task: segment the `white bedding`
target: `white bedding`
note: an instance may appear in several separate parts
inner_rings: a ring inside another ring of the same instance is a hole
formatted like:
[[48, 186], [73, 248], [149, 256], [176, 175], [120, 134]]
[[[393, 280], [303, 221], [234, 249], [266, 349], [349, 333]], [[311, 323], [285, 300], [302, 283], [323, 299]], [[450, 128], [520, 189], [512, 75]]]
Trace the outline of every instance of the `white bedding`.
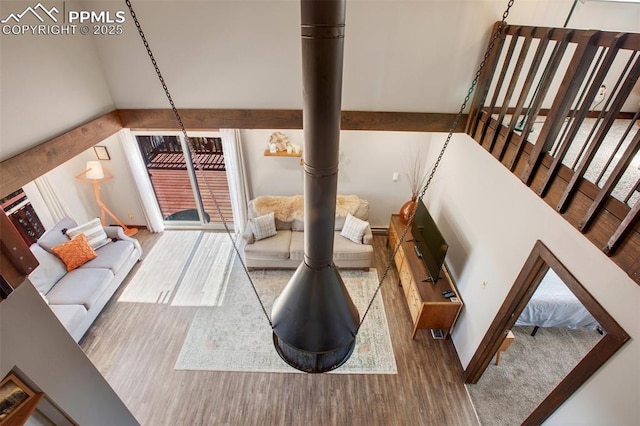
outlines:
[[554, 272], [550, 268], [515, 324], [517, 326], [560, 327], [573, 329], [581, 327], [591, 329], [595, 329], [599, 327], [598, 323], [582, 304]]

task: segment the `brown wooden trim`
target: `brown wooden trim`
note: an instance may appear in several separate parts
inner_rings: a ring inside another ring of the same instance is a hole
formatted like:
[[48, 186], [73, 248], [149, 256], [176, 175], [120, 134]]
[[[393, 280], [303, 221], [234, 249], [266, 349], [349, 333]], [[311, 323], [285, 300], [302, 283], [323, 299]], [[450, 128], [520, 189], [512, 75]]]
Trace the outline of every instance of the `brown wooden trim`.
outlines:
[[[394, 112], [356, 111], [342, 111], [341, 130], [396, 131], [433, 132], [449, 132], [453, 124], [457, 114], [453, 113], [428, 113]], [[452, 132], [464, 132], [465, 123], [467, 120], [467, 115], [463, 114]]]
[[547, 270], [551, 267], [604, 329], [607, 333], [599, 342], [556, 387], [538, 406], [522, 424], [535, 425], [540, 424], [546, 419], [559, 407], [593, 374], [616, 352], [631, 338], [621, 327], [542, 242], [538, 240], [534, 246], [515, 282], [466, 369], [464, 375], [465, 383], [477, 383], [503, 340], [505, 332], [512, 328], [520, 314], [530, 299]]
[[[302, 129], [302, 110], [252, 110], [230, 109], [181, 109], [179, 113], [187, 130], [216, 130], [222, 128], [261, 129]], [[457, 114], [450, 113], [377, 112], [373, 111], [342, 111], [341, 130], [407, 131], [426, 132], [448, 132]], [[123, 109], [118, 111], [123, 127], [135, 130], [179, 130], [178, 124], [171, 109]], [[465, 114], [454, 131], [463, 132], [466, 115]]]
[[51, 170], [121, 130], [122, 126], [115, 110], [49, 140], [22, 153], [1, 162], [0, 167], [3, 177], [0, 183], [0, 194], [9, 194], [38, 177]]
[[[204, 130], [217, 130], [221, 128], [258, 129], [293, 129], [302, 128], [302, 110], [267, 110], [233, 109], [179, 109], [180, 116], [187, 130], [199, 131]], [[123, 127], [135, 130], [180, 130], [172, 109], [119, 109], [118, 111]]]
[[[582, 35], [592, 30], [564, 28], [556, 28], [556, 30], [552, 36], [551, 40], [560, 40], [565, 37], [566, 33], [573, 31], [568, 40], [571, 43], [578, 43]], [[640, 50], [640, 33], [629, 33], [623, 44], [619, 47], [623, 49], [634, 50]], [[614, 32], [600, 31], [600, 37], [596, 43], [600, 46], [609, 46], [614, 38], [620, 33]], [[512, 35], [516, 30], [523, 26], [513, 25], [508, 25], [505, 30], [507, 35]], [[533, 37], [539, 38], [546, 28], [547, 27], [537, 27]]]
[[[123, 109], [113, 111], [70, 130], [22, 153], [1, 162], [0, 167], [3, 172], [3, 178], [0, 182], [0, 194], [8, 194], [14, 191], [114, 134], [123, 128], [130, 128], [134, 130], [179, 130], [173, 111], [169, 109]], [[180, 113], [187, 130], [217, 130], [221, 128], [262, 129], [302, 129], [302, 111], [297, 110], [182, 109]], [[342, 115], [342, 130], [400, 131], [431, 132], [448, 132], [453, 124], [456, 114], [448, 113], [380, 112], [370, 111], [344, 111]], [[464, 113], [453, 132], [462, 132], [468, 115]]]
[[[632, 112], [620, 112], [616, 118], [621, 119], [630, 120], [634, 118], [636, 113]], [[601, 115], [599, 110], [591, 110], [587, 112], [585, 118], [597, 118]], [[548, 117], [550, 113], [550, 108], [541, 108], [538, 117]], [[507, 110], [507, 115], [513, 115], [515, 112], [515, 107], [508, 107]], [[578, 113], [578, 110], [573, 109], [569, 111], [569, 115], [573, 115]], [[496, 109], [502, 108], [502, 106], [498, 105], [493, 108]], [[488, 108], [484, 107], [483, 111], [486, 112]], [[596, 93], [599, 88], [597, 84]]]

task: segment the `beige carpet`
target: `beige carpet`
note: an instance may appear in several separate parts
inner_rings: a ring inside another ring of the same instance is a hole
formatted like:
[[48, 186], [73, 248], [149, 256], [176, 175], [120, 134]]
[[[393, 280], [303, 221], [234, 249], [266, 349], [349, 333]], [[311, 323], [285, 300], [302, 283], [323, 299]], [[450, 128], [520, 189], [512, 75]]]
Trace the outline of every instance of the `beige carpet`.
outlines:
[[123, 292], [118, 301], [122, 302], [170, 304], [176, 306], [217, 306], [223, 299], [234, 255], [233, 247], [227, 234], [211, 232], [180, 230], [182, 231], [165, 231], [151, 251], [145, 255], [141, 266]]
[[[220, 307], [198, 309], [175, 366], [179, 370], [202, 370], [256, 372], [298, 372], [280, 359], [273, 346], [272, 331], [242, 269], [237, 260], [231, 274], [225, 299]], [[348, 374], [397, 374], [396, 366], [382, 298], [378, 295], [357, 337], [354, 352], [349, 360], [334, 372]], [[363, 313], [378, 283], [377, 272], [373, 269], [367, 272], [359, 271], [341, 271], [341, 275], [350, 294], [360, 313]], [[292, 270], [254, 271], [251, 275], [269, 314], [274, 300], [293, 274]]]
[[540, 328], [535, 336], [530, 336], [533, 327], [514, 327], [513, 331], [515, 338], [508, 350], [501, 355], [499, 366], [494, 365], [495, 357], [477, 384], [473, 385], [466, 385], [472, 401], [482, 425], [503, 426], [519, 425], [591, 349], [602, 337], [597, 331], [582, 329], [571, 330], [562, 328]]

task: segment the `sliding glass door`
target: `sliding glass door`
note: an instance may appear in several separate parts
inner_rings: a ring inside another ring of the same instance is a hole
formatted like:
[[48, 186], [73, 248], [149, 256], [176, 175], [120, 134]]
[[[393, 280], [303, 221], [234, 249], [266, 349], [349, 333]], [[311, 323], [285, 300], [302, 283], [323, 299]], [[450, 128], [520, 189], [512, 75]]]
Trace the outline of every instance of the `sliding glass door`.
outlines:
[[137, 134], [136, 139], [156, 197], [166, 227], [206, 227], [217, 228], [222, 227], [223, 219], [232, 227], [233, 219], [221, 138], [214, 134], [198, 137], [190, 137], [188, 143], [181, 134], [172, 134], [168, 132], [164, 134], [149, 135]]

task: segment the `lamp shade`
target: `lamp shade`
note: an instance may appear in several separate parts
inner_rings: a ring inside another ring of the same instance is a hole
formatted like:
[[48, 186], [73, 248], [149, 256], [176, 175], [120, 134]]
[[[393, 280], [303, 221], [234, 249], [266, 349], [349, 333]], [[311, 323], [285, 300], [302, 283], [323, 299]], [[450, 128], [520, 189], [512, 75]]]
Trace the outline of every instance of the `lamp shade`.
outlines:
[[96, 180], [103, 179], [105, 175], [100, 162], [98, 161], [88, 161], [86, 165], [86, 173], [85, 175], [87, 179]]

